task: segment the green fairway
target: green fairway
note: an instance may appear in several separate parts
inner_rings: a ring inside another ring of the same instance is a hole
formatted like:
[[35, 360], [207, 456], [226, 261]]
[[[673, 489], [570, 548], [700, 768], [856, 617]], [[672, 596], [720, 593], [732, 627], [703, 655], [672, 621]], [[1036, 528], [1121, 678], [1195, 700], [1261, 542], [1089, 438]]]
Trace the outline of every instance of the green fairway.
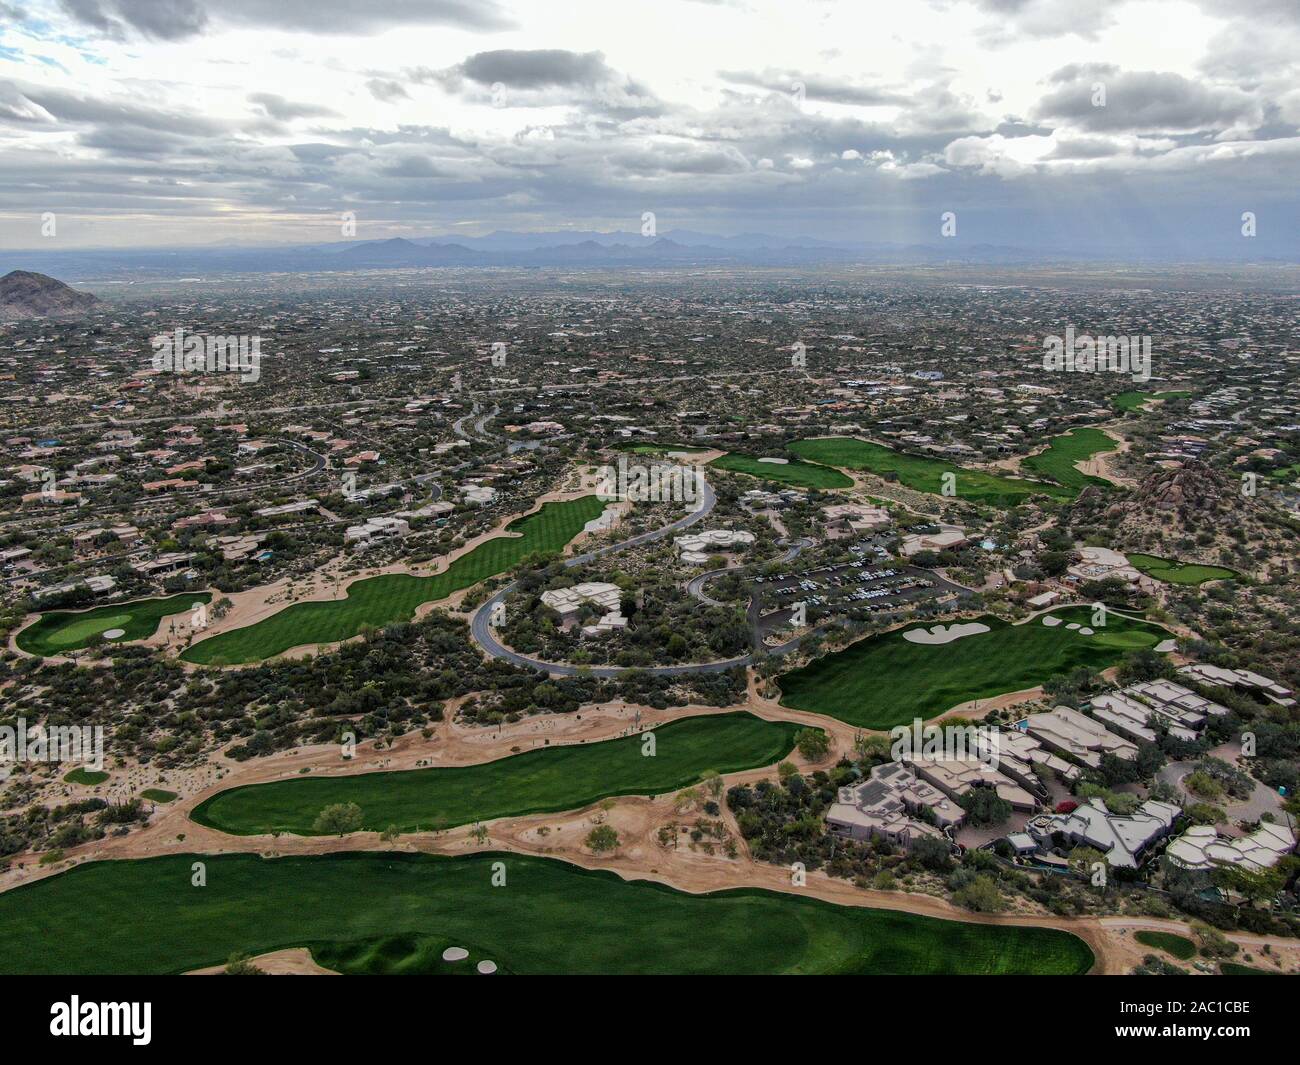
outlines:
[[1259, 975], [1283, 975], [1277, 972], [1228, 961], [1221, 961], [1219, 965], [1220, 973], [1224, 975], [1244, 975], [1248, 976]]
[[85, 786], [96, 786], [109, 778], [110, 774], [105, 771], [91, 770], [83, 767], [79, 767], [64, 775], [63, 782]]
[[[464, 973], [481, 960], [493, 960], [507, 974], [687, 974], [836, 973], [1081, 974], [1095, 959], [1084, 941], [1054, 929], [952, 922], [898, 912], [836, 906], [794, 895], [747, 889], [691, 895], [645, 881], [626, 881], [612, 872], [589, 871], [551, 859], [502, 853], [446, 857], [418, 854], [348, 853], [266, 859], [259, 856], [183, 854], [152, 859], [96, 862], [0, 894], [0, 972], [8, 974], [170, 974], [224, 962], [235, 951], [253, 955], [293, 946], [310, 946], [317, 959], [355, 973]], [[468, 949], [468, 963], [443, 963], [441, 951], [451, 945]], [[195, 861], [206, 866], [206, 887], [191, 886]], [[495, 862], [504, 867], [506, 886], [493, 886]]]
[[774, 482], [807, 488], [828, 489], [852, 488], [853, 481], [838, 470], [827, 466], [795, 461], [784, 463], [763, 462], [752, 456], [736, 454], [726, 454], [712, 461], [709, 465], [733, 472], [737, 472]]
[[86, 647], [97, 634], [116, 629], [124, 630], [121, 636], [103, 642], [113, 644], [145, 639], [153, 635], [164, 617], [187, 611], [194, 603], [208, 603], [211, 598], [211, 592], [182, 593], [169, 597], [117, 603], [84, 611], [54, 611], [43, 614], [36, 622], [19, 632], [16, 638], [19, 648], [31, 654], [45, 656], [55, 655]]
[[1087, 636], [1066, 627], [1071, 623], [1089, 626], [1091, 608], [1073, 607], [1052, 612], [1063, 623], [1049, 628], [1038, 616], [1022, 625], [1012, 625], [991, 615], [974, 619], [990, 628], [989, 632], [966, 636], [939, 646], [906, 641], [900, 630], [868, 637], [777, 678], [784, 706], [829, 715], [859, 727], [881, 730], [938, 715], [966, 701], [1034, 687], [1051, 678], [1085, 665], [1099, 670], [1116, 665], [1128, 651], [1153, 647], [1168, 635], [1164, 630], [1111, 613], [1106, 626]]
[[178, 797], [177, 793], [168, 790], [155, 788], [150, 788], [142, 791], [141, 797], [156, 803], [169, 803], [173, 801]]
[[656, 455], [677, 452], [692, 454], [703, 454], [709, 452], [710, 448], [670, 443], [622, 442], [613, 445], [616, 450], [637, 454], [651, 454]]
[[363, 830], [381, 831], [392, 825], [400, 831], [439, 830], [479, 820], [582, 808], [604, 797], [629, 794], [658, 795], [697, 782], [706, 771], [731, 772], [774, 764], [793, 750], [798, 725], [769, 722], [743, 712], [689, 718], [654, 728], [656, 753], [653, 757], [642, 756], [644, 733], [590, 744], [547, 747], [474, 766], [419, 769], [331, 778], [311, 776], [231, 789], [208, 799], [195, 808], [191, 816], [198, 823], [233, 834], [259, 834], [277, 831], [314, 835], [313, 822], [324, 806], [352, 801], [361, 807], [364, 818]]
[[1134, 937], [1137, 942], [1163, 951], [1180, 960], [1188, 960], [1196, 956], [1197, 948], [1193, 941], [1183, 936], [1174, 933], [1142, 930], [1135, 933]]
[[865, 470], [879, 475], [896, 474], [899, 483], [918, 491], [942, 496], [945, 474], [953, 473], [956, 496], [963, 500], [998, 506], [1013, 506], [1023, 502], [1033, 495], [1044, 495], [1060, 498], [1072, 498], [1075, 492], [1060, 485], [1006, 477], [964, 468], [942, 460], [903, 453], [882, 445], [847, 437], [829, 437], [797, 441], [788, 446], [791, 451], [810, 461], [846, 469]]
[[529, 554], [559, 552], [590, 521], [602, 513], [606, 505], [593, 495], [574, 500], [546, 503], [539, 512], [513, 521], [506, 529], [513, 534], [493, 537], [451, 563], [445, 571], [425, 578], [406, 574], [390, 574], [359, 580], [348, 586], [344, 600], [296, 603], [252, 625], [222, 633], [191, 645], [181, 656], [185, 661], [203, 664], [238, 664], [264, 660], [297, 646], [339, 642], [357, 635], [366, 624], [379, 627], [410, 619], [421, 604], [439, 600], [487, 578], [505, 572]]
[[1106, 479], [1084, 474], [1075, 467], [1075, 463], [1088, 460], [1097, 454], [1112, 451], [1117, 447], [1117, 441], [1098, 429], [1083, 427], [1052, 439], [1046, 451], [1022, 460], [1021, 468], [1051, 479], [1063, 486], [1078, 491], [1089, 485], [1111, 487], [1112, 483]]
[[1182, 562], [1144, 554], [1125, 554], [1130, 563], [1141, 572], [1159, 581], [1182, 585], [1197, 585], [1208, 581], [1232, 579], [1238, 576], [1237, 572], [1224, 567]]
[[1143, 408], [1147, 402], [1154, 400], [1163, 400], [1188, 397], [1193, 394], [1188, 391], [1171, 391], [1156, 393], [1149, 393], [1137, 391], [1127, 391], [1112, 398], [1112, 404], [1121, 411], [1132, 412]]

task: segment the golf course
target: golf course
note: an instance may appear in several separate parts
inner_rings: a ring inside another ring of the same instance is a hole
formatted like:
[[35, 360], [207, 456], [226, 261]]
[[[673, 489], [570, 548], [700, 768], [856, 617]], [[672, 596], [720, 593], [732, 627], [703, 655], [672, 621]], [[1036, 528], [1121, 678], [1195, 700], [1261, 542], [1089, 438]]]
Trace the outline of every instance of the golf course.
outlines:
[[1125, 555], [1130, 563], [1141, 572], [1161, 582], [1183, 585], [1198, 585], [1207, 581], [1231, 579], [1238, 576], [1236, 571], [1223, 567], [1193, 563], [1187, 563], [1139, 553]]
[[1103, 431], [1092, 428], [1082, 427], [1053, 438], [1045, 452], [1023, 459], [1021, 468], [1052, 480], [1077, 492], [1090, 485], [1106, 488], [1113, 486], [1106, 479], [1081, 473], [1074, 464], [1090, 459], [1097, 454], [1113, 451], [1118, 443]]
[[1068, 625], [1089, 626], [1092, 609], [1074, 606], [1050, 614], [1061, 621], [1052, 627], [1043, 623], [1042, 615], [1016, 626], [989, 614], [973, 620], [989, 629], [939, 645], [910, 642], [902, 634], [915, 626], [867, 637], [778, 678], [782, 705], [835, 717], [858, 727], [882, 730], [936, 716], [963, 702], [1035, 687], [1054, 676], [1084, 666], [1100, 670], [1117, 664], [1127, 652], [1156, 645], [1169, 634], [1159, 627], [1109, 613], [1106, 626], [1088, 634]]
[[1154, 400], [1161, 401], [1170, 399], [1185, 398], [1193, 394], [1188, 391], [1171, 391], [1152, 393], [1137, 391], [1127, 391], [1114, 396], [1111, 403], [1118, 409], [1125, 412], [1133, 412], [1141, 409], [1149, 402]]
[[198, 823], [236, 835], [286, 832], [303, 835], [318, 834], [312, 823], [327, 805], [351, 802], [362, 808], [363, 830], [382, 831], [392, 825], [399, 831], [440, 830], [480, 820], [581, 808], [605, 797], [632, 794], [657, 795], [692, 784], [709, 772], [732, 772], [774, 764], [792, 751], [798, 726], [783, 722], [770, 722], [743, 712], [694, 717], [654, 728], [655, 756], [642, 755], [644, 733], [588, 744], [546, 747], [473, 766], [418, 769], [329, 778], [304, 777], [231, 789], [205, 800], [190, 815]]
[[725, 470], [741, 473], [773, 482], [805, 488], [828, 489], [852, 488], [853, 481], [838, 470], [822, 465], [796, 461], [781, 462], [765, 462], [751, 456], [736, 454], [726, 454], [712, 461], [709, 465]]
[[956, 495], [959, 499], [996, 506], [1013, 506], [1023, 502], [1033, 495], [1045, 495], [1057, 498], [1072, 498], [1075, 492], [1064, 486], [1002, 476], [958, 466], [943, 460], [904, 453], [882, 445], [850, 437], [825, 437], [792, 442], [788, 449], [810, 462], [847, 469], [868, 471], [881, 476], [895, 475], [898, 482], [911, 489], [942, 496], [945, 474], [954, 474]]
[[163, 618], [187, 611], [196, 603], [208, 603], [211, 599], [211, 592], [199, 592], [113, 604], [82, 611], [54, 611], [42, 614], [38, 620], [17, 634], [16, 641], [20, 649], [34, 655], [52, 656], [87, 647], [101, 634], [121, 630], [121, 634], [105, 639], [104, 643], [122, 643], [146, 639], [156, 632]]
[[[1095, 958], [1082, 939], [1055, 929], [955, 922], [891, 911], [839, 906], [782, 893], [747, 888], [697, 895], [539, 857], [494, 853], [447, 857], [420, 854], [343, 853], [268, 859], [248, 854], [181, 854], [149, 859], [94, 862], [0, 894], [0, 972], [26, 975], [174, 973], [225, 962], [234, 951], [254, 955], [292, 946], [308, 946], [318, 962], [347, 973], [472, 973], [479, 961], [493, 961], [501, 972], [520, 974], [1007, 974], [1053, 975], [1085, 973]], [[443, 949], [464, 947], [469, 956], [459, 963], [442, 961]], [[191, 886], [196, 861], [204, 864], [207, 886]], [[504, 887], [492, 884], [498, 870], [507, 876]]]
[[606, 506], [594, 495], [573, 500], [547, 503], [536, 513], [514, 520], [503, 534], [492, 538], [452, 562], [445, 571], [425, 578], [399, 572], [358, 580], [348, 586], [345, 599], [296, 603], [252, 625], [231, 630], [192, 644], [180, 657], [186, 662], [213, 665], [233, 665], [265, 660], [297, 646], [339, 642], [358, 635], [364, 625], [382, 626], [411, 619], [420, 604], [436, 601], [508, 570], [529, 554], [558, 552], [581, 531], [586, 523], [599, 516]]

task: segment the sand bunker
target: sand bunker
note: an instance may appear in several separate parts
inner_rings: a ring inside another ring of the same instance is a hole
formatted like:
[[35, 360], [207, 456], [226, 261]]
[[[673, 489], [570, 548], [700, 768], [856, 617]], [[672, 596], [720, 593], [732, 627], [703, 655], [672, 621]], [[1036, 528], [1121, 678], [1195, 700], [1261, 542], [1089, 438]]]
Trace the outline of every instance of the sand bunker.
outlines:
[[106, 639], [116, 639], [121, 637], [125, 634], [125, 630], [121, 628], [114, 628], [103, 631], [102, 636]]
[[497, 972], [497, 966], [495, 962], [488, 960], [483, 960], [478, 963], [476, 968], [479, 973], [487, 975]]
[[1081, 628], [1080, 624], [1075, 622], [1071, 622], [1066, 625], [1067, 629], [1072, 630], [1077, 630]]
[[1084, 635], [1093, 635], [1095, 631], [1091, 628], [1085, 626], [1078, 629], [1079, 634]]
[[946, 644], [964, 637], [990, 631], [988, 626], [981, 623], [970, 622], [954, 624], [950, 626], [936, 625], [927, 630], [919, 628], [909, 630], [903, 633], [903, 639], [915, 643], [933, 645]]
[[1168, 653], [1174, 651], [1177, 645], [1177, 640], [1172, 638], [1161, 641], [1154, 649], [1158, 653]]
[[1048, 614], [1042, 616], [1042, 622], [1045, 626], [1054, 627], [1062, 624], [1062, 620], [1058, 617], [1053, 615]]
[[757, 461], [765, 463], [778, 464], [782, 465], [787, 464], [789, 460], [785, 458], [775, 457], [760, 457]]
[[442, 954], [442, 959], [449, 962], [460, 961], [468, 957], [469, 953], [467, 949], [462, 947], [447, 947]]

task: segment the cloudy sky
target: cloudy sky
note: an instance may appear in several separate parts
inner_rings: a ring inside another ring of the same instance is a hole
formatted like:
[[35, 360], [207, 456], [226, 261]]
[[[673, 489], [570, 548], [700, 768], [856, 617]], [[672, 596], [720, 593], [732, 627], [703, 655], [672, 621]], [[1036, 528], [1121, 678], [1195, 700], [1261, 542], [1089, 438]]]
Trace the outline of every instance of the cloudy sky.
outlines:
[[941, 212], [956, 212], [960, 239], [1026, 247], [1112, 247], [1120, 256], [1155, 244], [1189, 255], [1241, 245], [1241, 213], [1254, 211], [1261, 237], [1295, 246], [1300, 223], [1300, 2], [1293, 0], [377, 0], [0, 0], [0, 247], [47, 247], [40, 216], [53, 211], [64, 247], [321, 241], [339, 238], [341, 212], [355, 212], [359, 237], [566, 229], [639, 230], [643, 211], [655, 211], [659, 228], [909, 242], [938, 240]]

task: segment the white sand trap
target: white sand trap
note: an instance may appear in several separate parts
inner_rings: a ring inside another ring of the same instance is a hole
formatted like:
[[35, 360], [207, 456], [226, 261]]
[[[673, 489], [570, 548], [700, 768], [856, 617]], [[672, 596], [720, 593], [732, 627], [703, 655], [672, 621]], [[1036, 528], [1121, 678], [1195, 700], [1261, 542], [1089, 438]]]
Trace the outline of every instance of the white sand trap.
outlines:
[[1079, 630], [1082, 626], [1078, 623], [1071, 622], [1066, 625], [1067, 629], [1072, 630]]
[[903, 639], [915, 643], [931, 645], [947, 644], [963, 637], [991, 631], [987, 625], [972, 622], [955, 624], [950, 626], [936, 625], [927, 630], [919, 628], [903, 632]]
[[442, 954], [442, 960], [450, 962], [465, 960], [469, 954], [468, 949], [461, 947], [447, 947]]
[[1094, 634], [1094, 630], [1089, 627], [1080, 627], [1078, 630], [1079, 634], [1089, 636]]
[[482, 960], [477, 965], [477, 971], [481, 974], [489, 975], [497, 972], [497, 966], [495, 962], [488, 960]]
[[1172, 638], [1161, 641], [1154, 649], [1158, 653], [1168, 653], [1174, 651], [1177, 645], [1177, 640]]
[[1044, 625], [1050, 627], [1055, 627], [1062, 624], [1062, 619], [1054, 615], [1048, 614], [1044, 614], [1041, 619]]
[[121, 628], [114, 628], [103, 631], [102, 636], [107, 639], [116, 639], [121, 637], [125, 634], [125, 630]]
[[757, 461], [765, 463], [777, 464], [781, 465], [788, 464], [789, 459], [778, 457], [760, 457]]

